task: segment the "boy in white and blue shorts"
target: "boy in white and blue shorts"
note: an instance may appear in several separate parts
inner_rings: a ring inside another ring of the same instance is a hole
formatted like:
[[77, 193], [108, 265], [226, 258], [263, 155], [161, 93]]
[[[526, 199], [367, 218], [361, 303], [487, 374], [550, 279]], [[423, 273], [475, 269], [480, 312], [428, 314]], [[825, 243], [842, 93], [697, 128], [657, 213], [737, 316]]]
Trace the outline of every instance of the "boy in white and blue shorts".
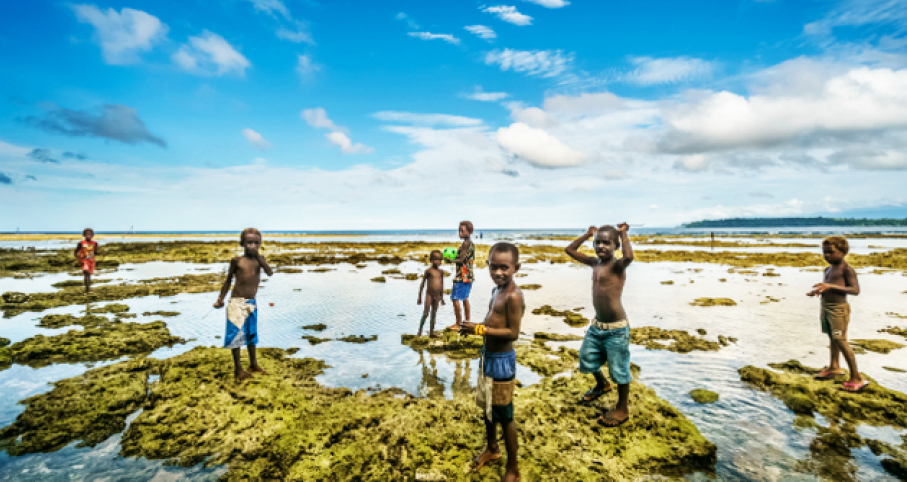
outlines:
[[[597, 384], [583, 396], [582, 402], [589, 403], [611, 390], [611, 386], [602, 373], [601, 366], [607, 362], [611, 379], [618, 385], [618, 404], [599, 418], [599, 422], [606, 427], [618, 427], [629, 419], [628, 397], [631, 378], [629, 352], [630, 328], [626, 313], [621, 302], [622, 291], [626, 280], [626, 270], [634, 258], [628, 236], [629, 225], [622, 223], [616, 228], [612, 226], [592, 227], [582, 236], [573, 241], [565, 250], [569, 256], [593, 269], [593, 303], [596, 313], [595, 319], [587, 331], [580, 352], [580, 372], [594, 375]], [[579, 247], [594, 234], [593, 246], [597, 257], [592, 257], [578, 251]], [[613, 255], [622, 245], [622, 257], [617, 258]]]
[[462, 221], [459, 226], [458, 233], [463, 242], [457, 254], [456, 262], [456, 271], [450, 297], [455, 311], [456, 323], [446, 328], [450, 330], [459, 331], [463, 322], [459, 305], [462, 301], [466, 322], [470, 322], [470, 310], [469, 297], [474, 279], [475, 247], [470, 238], [473, 232], [473, 224], [468, 221]]

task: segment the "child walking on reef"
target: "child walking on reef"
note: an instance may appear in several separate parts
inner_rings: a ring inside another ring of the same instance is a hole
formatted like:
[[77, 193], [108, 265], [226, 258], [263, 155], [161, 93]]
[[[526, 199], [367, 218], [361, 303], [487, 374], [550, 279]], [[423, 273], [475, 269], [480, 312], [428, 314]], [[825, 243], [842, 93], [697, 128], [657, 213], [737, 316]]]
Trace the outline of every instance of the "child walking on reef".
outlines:
[[[630, 325], [621, 301], [622, 292], [626, 279], [626, 270], [634, 258], [628, 235], [629, 225], [621, 222], [616, 230], [613, 226], [590, 227], [586, 233], [571, 243], [566, 249], [566, 253], [576, 260], [592, 268], [592, 296], [596, 314], [595, 319], [587, 331], [580, 350], [579, 368], [581, 373], [592, 373], [597, 384], [582, 397], [581, 402], [590, 403], [612, 388], [601, 372], [601, 366], [607, 361], [610, 377], [618, 386], [618, 404], [599, 419], [599, 423], [607, 427], [618, 427], [629, 419], [628, 399], [631, 376], [629, 353]], [[579, 252], [578, 248], [594, 234], [593, 245], [597, 259]], [[622, 246], [622, 258], [614, 257], [615, 251]]]
[[99, 250], [99, 246], [97, 242], [93, 241], [94, 231], [90, 228], [83, 229], [84, 240], [79, 242], [73, 254], [77, 259], [84, 276], [85, 293], [90, 293], [91, 279], [91, 275], [94, 273], [96, 265], [96, 257], [100, 254]]
[[431, 317], [429, 333], [429, 338], [437, 338], [434, 332], [437, 311], [439, 303], [445, 304], [443, 297], [443, 281], [444, 273], [440, 268], [442, 261], [442, 252], [438, 250], [434, 250], [429, 254], [431, 265], [424, 273], [421, 285], [420, 286], [417, 304], [422, 304], [422, 293], [427, 284], [425, 305], [417, 336], [421, 337], [424, 324], [430, 312]]
[[518, 447], [516, 426], [512, 401], [516, 368], [516, 356], [513, 343], [519, 336], [522, 317], [525, 311], [525, 302], [521, 291], [513, 280], [514, 275], [520, 268], [518, 248], [511, 243], [497, 243], [490, 249], [488, 262], [490, 274], [496, 286], [493, 291], [488, 313], [483, 324], [476, 324], [466, 321], [461, 325], [461, 333], [476, 334], [484, 337], [477, 390], [477, 403], [483, 408], [486, 431], [486, 450], [474, 459], [474, 469], [477, 470], [490, 461], [499, 459], [501, 455], [496, 434], [496, 423], [502, 425], [507, 456], [506, 471], [501, 481], [514, 482], [520, 480], [517, 451]]
[[[469, 221], [461, 221], [458, 230], [458, 235], [464, 241], [458, 251], [456, 261], [456, 272], [453, 283], [450, 299], [452, 300], [455, 313], [456, 322], [446, 329], [459, 331], [464, 318], [466, 322], [470, 322], [470, 308], [469, 297], [474, 279], [475, 248], [470, 238], [473, 232], [473, 224]], [[461, 317], [460, 304], [462, 300], [465, 318]]]
[[860, 392], [870, 383], [862, 378], [857, 367], [855, 357], [847, 339], [847, 330], [850, 319], [850, 306], [847, 300], [847, 295], [859, 295], [860, 290], [855, 270], [844, 259], [849, 250], [849, 244], [845, 238], [835, 236], [824, 239], [822, 243], [823, 258], [831, 265], [825, 270], [823, 282], [814, 285], [813, 290], [806, 294], [810, 296], [821, 296], [820, 319], [823, 333], [828, 335], [830, 343], [830, 361], [828, 367], [817, 375], [815, 379], [824, 380], [832, 379], [845, 374], [839, 364], [839, 355], [843, 354], [845, 360], [850, 370], [850, 379], [843, 383], [843, 390], [851, 392]]
[[236, 380], [240, 381], [253, 377], [250, 373], [242, 369], [240, 347], [247, 345], [250, 358], [250, 371], [268, 374], [258, 364], [256, 356], [257, 334], [257, 306], [255, 298], [260, 282], [260, 273], [263, 268], [268, 276], [273, 276], [273, 271], [259, 252], [262, 240], [260, 232], [254, 228], [248, 228], [242, 231], [240, 242], [244, 249], [244, 254], [232, 259], [227, 273], [227, 277], [214, 308], [224, 307], [224, 299], [235, 276], [236, 280], [226, 312], [226, 333], [224, 347], [232, 350]]

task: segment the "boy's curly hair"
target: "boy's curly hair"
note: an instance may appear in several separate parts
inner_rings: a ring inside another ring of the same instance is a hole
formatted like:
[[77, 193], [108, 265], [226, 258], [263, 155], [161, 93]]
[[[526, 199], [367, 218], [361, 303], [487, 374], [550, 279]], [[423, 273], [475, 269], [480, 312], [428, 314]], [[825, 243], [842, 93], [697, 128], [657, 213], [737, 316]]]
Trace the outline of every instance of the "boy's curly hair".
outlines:
[[429, 260], [436, 254], [439, 256], [443, 257], [443, 253], [440, 250], [436, 249], [434, 250], [432, 250], [429, 255]]
[[832, 236], [824, 239], [822, 243], [823, 246], [831, 246], [846, 255], [849, 251], [849, 244], [846, 238], [838, 236]]
[[489, 250], [488, 255], [489, 260], [494, 252], [503, 252], [510, 253], [513, 259], [514, 264], [519, 262], [519, 251], [517, 247], [513, 244], [506, 242], [500, 242], [493, 245]]
[[610, 234], [609, 238], [615, 241], [617, 250], [621, 247], [620, 233], [614, 226], [610, 225], [603, 225], [597, 229], [597, 233], [600, 232], [606, 232]]
[[474, 230], [473, 224], [469, 221], [461, 221], [460, 226], [466, 226], [467, 230], [469, 234], [472, 234]]
[[82, 233], [84, 237], [85, 233], [90, 232], [93, 234], [95, 234], [94, 230], [91, 228], [85, 228], [82, 232]]
[[246, 228], [241, 232], [240, 241], [241, 245], [245, 240], [245, 236], [251, 234], [255, 234], [259, 236], [260, 238], [262, 237], [261, 233], [258, 229], [254, 228]]

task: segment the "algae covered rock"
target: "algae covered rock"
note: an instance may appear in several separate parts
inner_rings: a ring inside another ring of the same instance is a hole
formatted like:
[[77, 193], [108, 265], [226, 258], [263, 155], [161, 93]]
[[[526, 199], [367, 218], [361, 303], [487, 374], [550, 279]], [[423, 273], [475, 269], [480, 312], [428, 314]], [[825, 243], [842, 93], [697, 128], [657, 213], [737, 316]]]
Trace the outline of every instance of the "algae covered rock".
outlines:
[[690, 304], [694, 306], [736, 306], [737, 304], [734, 300], [727, 298], [699, 298], [690, 303]]
[[[692, 351], [717, 351], [722, 347], [717, 343], [692, 335], [684, 330], [667, 330], [656, 327], [647, 326], [643, 327], [631, 328], [631, 332], [630, 343], [644, 346], [648, 349], [653, 350], [667, 350], [679, 353], [688, 353]], [[673, 340], [673, 343], [667, 344], [661, 343], [662, 340]]]
[[300, 327], [303, 329], [317, 331], [322, 331], [326, 329], [328, 325], [321, 323], [317, 324], [307, 325]]
[[307, 340], [310, 344], [311, 345], [317, 345], [321, 343], [327, 342], [332, 340], [329, 338], [320, 338], [310, 335], [305, 335], [300, 338]]
[[121, 303], [110, 303], [103, 306], [90, 309], [92, 313], [109, 313], [120, 314], [129, 311], [129, 306]]
[[461, 335], [453, 331], [445, 330], [440, 334], [439, 338], [431, 338], [427, 336], [418, 337], [414, 335], [405, 334], [401, 335], [401, 344], [409, 346], [414, 349], [427, 351], [430, 353], [442, 353], [451, 358], [475, 358], [479, 357], [484, 342], [482, 337], [466, 335]]
[[6, 338], [0, 337], [0, 348], [5, 347], [10, 345], [10, 340]]
[[851, 345], [866, 350], [878, 353], [887, 354], [893, 350], [902, 348], [906, 345], [887, 340], [877, 339], [855, 339], [849, 341]]
[[180, 315], [180, 312], [170, 311], [156, 311], [152, 312], [143, 312], [142, 315], [145, 316], [155, 316], [168, 317], [172, 317]]
[[534, 335], [536, 340], [564, 341], [570, 341], [583, 340], [583, 336], [567, 334], [560, 334], [541, 332], [535, 332]]
[[381, 276], [373, 278], [370, 280], [373, 282], [385, 283], [386, 282], [386, 278], [384, 276]]
[[574, 311], [564, 310], [566, 311], [559, 311], [548, 305], [543, 305], [543, 306], [532, 310], [532, 313], [538, 315], [542, 314], [552, 316], [564, 318], [564, 322], [573, 327], [581, 327], [589, 324], [589, 320], [578, 313]]
[[719, 395], [715, 392], [703, 389], [694, 389], [689, 393], [692, 399], [697, 403], [702, 404], [706, 404], [713, 403], [719, 400]]
[[420, 279], [420, 275], [416, 273], [407, 273], [404, 275], [404, 279], [412, 281], [418, 280]]
[[356, 343], [360, 344], [375, 341], [378, 339], [378, 335], [372, 335], [367, 337], [362, 335], [348, 335], [348, 336], [336, 339], [340, 341], [351, 343]]
[[898, 327], [891, 326], [886, 328], [879, 330], [879, 332], [885, 332], [889, 333], [893, 335], [898, 335], [907, 338], [907, 329]]
[[26, 303], [29, 299], [29, 295], [19, 292], [7, 292], [0, 296], [4, 303], [13, 304], [17, 304]]
[[110, 320], [106, 317], [89, 314], [82, 317], [78, 317], [70, 314], [53, 314], [51, 315], [46, 315], [40, 319], [38, 326], [44, 328], [59, 328], [67, 326], [76, 325], [87, 327], [96, 327], [109, 324]]
[[539, 289], [543, 286], [539, 284], [527, 284], [523, 285], [519, 285], [520, 290], [537, 290]]

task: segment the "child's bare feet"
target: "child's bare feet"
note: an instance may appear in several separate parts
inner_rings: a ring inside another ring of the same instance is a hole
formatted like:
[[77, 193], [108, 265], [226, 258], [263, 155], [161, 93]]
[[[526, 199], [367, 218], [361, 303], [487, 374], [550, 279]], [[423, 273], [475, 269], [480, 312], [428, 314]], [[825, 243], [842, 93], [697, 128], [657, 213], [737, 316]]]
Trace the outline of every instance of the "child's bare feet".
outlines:
[[500, 448], [487, 448], [484, 452], [474, 458], [473, 463], [473, 470], [478, 471], [482, 467], [489, 462], [500, 459], [501, 457]]
[[615, 408], [599, 418], [598, 420], [600, 424], [606, 427], [611, 428], [617, 427], [625, 423], [629, 418], [629, 414], [627, 410], [619, 410]]
[[260, 373], [264, 375], [268, 375], [268, 373], [263, 369], [259, 366], [255, 365], [257, 366], [250, 367], [250, 370], [251, 372]]
[[440, 337], [436, 334], [432, 333], [429, 337], [429, 338], [436, 339]]
[[422, 337], [422, 333], [423, 332], [419, 331], [416, 336], [418, 338]]
[[243, 381], [247, 379], [251, 379], [253, 378], [252, 374], [246, 371], [242, 370], [239, 370], [241, 371], [235, 373], [235, 377], [236, 381]]
[[456, 324], [447, 327], [446, 330], [455, 331], [459, 332], [460, 330], [461, 324], [457, 323], [454, 323]]
[[505, 472], [502, 478], [502, 482], [519, 482], [521, 477], [518, 470], [511, 471], [509, 470]]

